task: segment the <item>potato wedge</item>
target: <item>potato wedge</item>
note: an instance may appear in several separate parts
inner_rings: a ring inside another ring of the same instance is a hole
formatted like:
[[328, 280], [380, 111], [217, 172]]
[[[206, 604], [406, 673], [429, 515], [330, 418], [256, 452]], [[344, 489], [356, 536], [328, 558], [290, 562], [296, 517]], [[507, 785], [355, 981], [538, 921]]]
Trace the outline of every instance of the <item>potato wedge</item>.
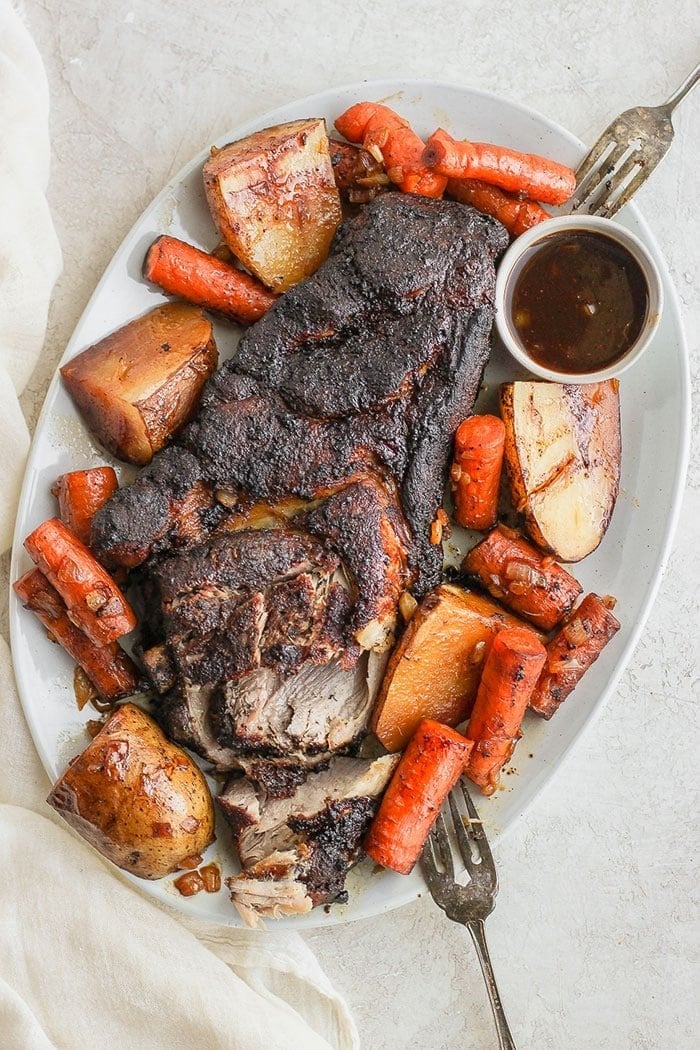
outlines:
[[334, 178], [325, 123], [322, 117], [292, 122], [265, 129], [213, 152], [203, 169], [206, 197], [217, 228], [230, 249], [246, 268], [274, 291], [281, 292], [312, 273], [327, 256], [332, 238], [341, 219], [340, 197]]
[[512, 499], [517, 509], [523, 513], [526, 529], [536, 544], [566, 563], [579, 561], [599, 546], [610, 521], [619, 489], [621, 458], [620, 414], [618, 380], [589, 384], [563, 384], [539, 382], [515, 382], [502, 385], [500, 397], [501, 414], [506, 426], [505, 462]]
[[493, 637], [503, 627], [527, 627], [524, 623], [485, 597], [445, 583], [424, 598], [390, 656], [372, 716], [372, 727], [380, 742], [391, 752], [403, 749], [423, 718], [429, 718], [453, 727], [467, 719], [476, 694], [481, 667]]
[[202, 387], [217, 366], [218, 356], [211, 323], [199, 308], [183, 303], [170, 303], [159, 307], [123, 327], [77, 355], [61, 368], [63, 381], [93, 436], [116, 457], [138, 465], [146, 464], [166, 442], [193, 414], [198, 406]]
[[128, 703], [115, 710], [98, 734], [56, 782], [47, 800], [66, 821], [100, 852], [121, 868], [146, 879], [159, 879], [175, 870], [186, 857], [200, 854], [214, 839], [214, 812], [212, 798], [203, 773], [182, 750], [169, 742], [154, 721], [134, 705]]

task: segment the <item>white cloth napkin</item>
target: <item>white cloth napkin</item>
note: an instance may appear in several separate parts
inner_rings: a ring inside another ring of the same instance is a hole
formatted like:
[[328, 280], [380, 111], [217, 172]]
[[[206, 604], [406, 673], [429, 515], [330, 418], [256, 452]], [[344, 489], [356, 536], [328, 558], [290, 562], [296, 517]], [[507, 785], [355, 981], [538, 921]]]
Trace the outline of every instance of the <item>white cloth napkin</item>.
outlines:
[[[0, 1049], [5, 1050], [84, 1050], [110, 1046], [171, 1050], [198, 1048], [236, 1050], [353, 1050], [359, 1046], [356, 1029], [343, 1002], [298, 934], [269, 931], [261, 933], [181, 921], [180, 916], [158, 907], [117, 877], [113, 869], [71, 832], [44, 802], [50, 785], [36, 755], [17, 698], [7, 642], [0, 637]], [[50, 292], [60, 269], [60, 252], [44, 196], [48, 175], [48, 90], [41, 60], [21, 19], [7, 0], [0, 0], [0, 446], [3, 450], [4, 503], [0, 504], [0, 550], [8, 548], [29, 435], [17, 401], [42, 349]]]

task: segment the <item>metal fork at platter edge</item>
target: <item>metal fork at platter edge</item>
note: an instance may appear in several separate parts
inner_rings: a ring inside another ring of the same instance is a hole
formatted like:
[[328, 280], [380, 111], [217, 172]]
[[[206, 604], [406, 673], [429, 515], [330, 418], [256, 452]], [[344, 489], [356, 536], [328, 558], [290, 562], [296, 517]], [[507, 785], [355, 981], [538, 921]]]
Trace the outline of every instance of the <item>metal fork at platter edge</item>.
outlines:
[[576, 171], [576, 188], [573, 196], [564, 208], [565, 212], [583, 211], [610, 218], [628, 202], [667, 153], [674, 136], [674, 132], [671, 116], [674, 109], [696, 84], [700, 78], [700, 65], [698, 65], [664, 104], [653, 107], [638, 107], [627, 110], [612, 121], [589, 152]]
[[[422, 867], [432, 898], [451, 920], [466, 926], [474, 942], [485, 981], [497, 1029], [500, 1050], [516, 1050], [500, 997], [490, 959], [484, 931], [484, 921], [493, 909], [498, 888], [495, 865], [481, 821], [463, 782], [459, 782], [450, 795], [430, 834], [422, 853]], [[469, 879], [465, 886], [456, 881], [456, 870], [466, 869]], [[456, 845], [457, 857], [455, 861], [453, 841]]]

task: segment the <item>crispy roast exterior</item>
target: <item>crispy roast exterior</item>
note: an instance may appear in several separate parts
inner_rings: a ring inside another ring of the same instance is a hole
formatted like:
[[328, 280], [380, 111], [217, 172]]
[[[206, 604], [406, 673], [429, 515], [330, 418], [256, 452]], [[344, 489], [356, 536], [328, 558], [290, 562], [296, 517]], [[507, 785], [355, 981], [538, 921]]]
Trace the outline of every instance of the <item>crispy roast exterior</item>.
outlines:
[[[241, 491], [255, 499], [275, 502], [291, 495], [308, 501], [329, 494], [368, 472], [391, 477], [409, 532], [407, 555], [419, 595], [438, 584], [443, 556], [439, 544], [431, 543], [431, 524], [441, 503], [450, 444], [457, 425], [472, 409], [488, 355], [495, 279], [494, 258], [508, 243], [501, 224], [454, 201], [437, 201], [409, 195], [384, 194], [339, 227], [329, 258], [310, 278], [291, 289], [242, 338], [232, 358], [208, 381], [198, 415], [177, 439], [179, 460], [191, 489], [198, 481], [213, 490]], [[172, 541], [187, 486], [173, 465], [175, 447], [162, 453], [135, 485], [120, 492], [96, 517], [92, 545], [107, 564], [134, 564]]]

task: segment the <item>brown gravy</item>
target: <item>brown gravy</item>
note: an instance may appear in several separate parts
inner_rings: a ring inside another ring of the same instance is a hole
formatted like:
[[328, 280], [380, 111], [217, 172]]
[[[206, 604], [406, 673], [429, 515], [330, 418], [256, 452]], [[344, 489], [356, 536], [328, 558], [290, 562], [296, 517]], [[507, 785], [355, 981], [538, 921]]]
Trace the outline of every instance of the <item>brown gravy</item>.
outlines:
[[541, 365], [556, 371], [583, 374], [605, 368], [618, 360], [631, 348], [642, 328], [648, 312], [648, 288], [641, 267], [626, 248], [602, 233], [574, 232], [550, 235], [532, 249], [516, 279], [512, 302], [513, 321], [519, 337], [530, 356]]

